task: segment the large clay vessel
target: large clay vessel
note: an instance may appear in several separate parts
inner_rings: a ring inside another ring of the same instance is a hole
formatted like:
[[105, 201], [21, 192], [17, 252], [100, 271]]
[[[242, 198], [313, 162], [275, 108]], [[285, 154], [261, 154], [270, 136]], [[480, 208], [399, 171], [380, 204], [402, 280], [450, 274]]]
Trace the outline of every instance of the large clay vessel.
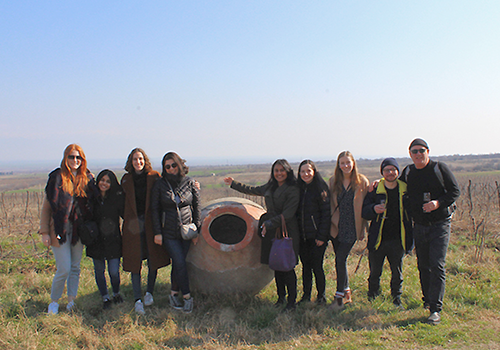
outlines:
[[242, 293], [255, 294], [268, 285], [275, 275], [268, 265], [260, 264], [261, 240], [258, 236], [258, 220], [265, 211], [261, 206], [247, 199], [233, 197], [229, 197], [209, 202], [202, 210], [202, 222], [201, 233], [197, 243], [191, 245], [187, 258], [187, 262], [191, 288], [197, 292], [206, 293]]

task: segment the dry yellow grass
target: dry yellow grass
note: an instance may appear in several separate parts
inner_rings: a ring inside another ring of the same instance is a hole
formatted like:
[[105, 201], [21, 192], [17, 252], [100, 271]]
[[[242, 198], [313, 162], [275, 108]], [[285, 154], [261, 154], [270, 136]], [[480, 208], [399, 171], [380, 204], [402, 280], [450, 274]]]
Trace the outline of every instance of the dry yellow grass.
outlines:
[[[82, 264], [81, 285], [75, 313], [69, 314], [64, 310], [65, 303], [61, 302], [61, 314], [47, 317], [46, 309], [50, 299], [50, 287], [55, 265], [52, 254], [40, 244], [37, 235], [40, 197], [23, 192], [3, 195], [0, 207], [0, 349], [166, 349], [173, 348], [196, 349], [326, 349], [334, 348], [351, 349], [367, 348], [372, 349], [500, 349], [500, 241], [498, 233], [499, 210], [493, 198], [486, 202], [484, 197], [475, 197], [475, 203], [481, 203], [474, 215], [479, 220], [484, 218], [486, 206], [490, 206], [484, 253], [480, 262], [475, 259], [476, 242], [470, 232], [471, 223], [466, 201], [462, 202], [453, 224], [453, 234], [448, 257], [448, 276], [442, 325], [435, 327], [423, 324], [428, 312], [421, 307], [421, 298], [415, 256], [407, 256], [404, 271], [405, 276], [403, 300], [407, 310], [399, 312], [393, 308], [389, 296], [381, 296], [371, 303], [366, 299], [368, 269], [366, 256], [362, 258], [358, 271], [354, 274], [364, 247], [364, 242], [357, 243], [349, 260], [354, 302], [339, 313], [327, 307], [318, 307], [313, 304], [301, 306], [293, 313], [283, 314], [271, 307], [276, 298], [273, 284], [254, 297], [242, 296], [213, 296], [195, 295], [195, 311], [188, 316], [168, 308], [169, 268], [160, 270], [155, 296], [155, 305], [148, 309], [145, 317], [134, 314], [129, 274], [122, 273], [122, 289], [126, 302], [104, 313], [95, 284], [91, 261], [85, 257]], [[211, 190], [211, 196], [235, 196], [236, 192], [215, 185], [222, 183], [220, 176], [200, 178], [205, 191]], [[335, 276], [331, 246], [326, 255], [327, 293], [331, 296], [334, 290]], [[238, 173], [233, 177], [255, 181], [266, 181], [268, 174], [263, 172], [259, 175]], [[382, 283], [386, 292], [389, 284], [388, 268], [385, 268]], [[468, 178], [461, 178], [462, 186], [468, 185]], [[487, 182], [494, 183], [495, 179], [490, 177]]]

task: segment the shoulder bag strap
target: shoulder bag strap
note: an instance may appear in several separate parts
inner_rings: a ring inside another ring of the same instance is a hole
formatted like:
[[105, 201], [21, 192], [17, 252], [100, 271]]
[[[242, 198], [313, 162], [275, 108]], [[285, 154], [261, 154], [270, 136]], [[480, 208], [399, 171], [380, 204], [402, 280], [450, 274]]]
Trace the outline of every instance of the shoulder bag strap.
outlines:
[[283, 238], [288, 238], [288, 233], [286, 225], [286, 221], [283, 214], [279, 215], [281, 216], [282, 228], [282, 234]]

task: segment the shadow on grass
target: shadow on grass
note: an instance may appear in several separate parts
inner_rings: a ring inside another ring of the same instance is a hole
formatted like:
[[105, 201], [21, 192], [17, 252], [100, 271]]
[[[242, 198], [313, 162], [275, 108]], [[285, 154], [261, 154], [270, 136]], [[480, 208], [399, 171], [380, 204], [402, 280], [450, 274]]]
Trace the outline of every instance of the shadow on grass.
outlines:
[[[102, 299], [96, 288], [94, 292], [79, 296], [76, 301], [77, 307], [74, 315], [81, 318], [82, 325], [94, 330], [100, 336], [106, 336], [106, 329], [113, 327], [117, 332], [125, 335], [132, 328], [146, 330], [155, 336], [154, 344], [175, 348], [185, 348], [210, 343], [221, 343], [233, 346], [244, 344], [260, 345], [288, 341], [304, 335], [317, 334], [328, 334], [346, 331], [379, 330], [391, 327], [405, 327], [425, 321], [425, 317], [416, 317], [413, 309], [402, 311], [397, 310], [383, 298], [377, 303], [370, 303], [361, 298], [354, 303], [347, 305], [342, 311], [333, 311], [330, 305], [318, 305], [311, 303], [299, 305], [295, 311], [285, 312], [275, 307], [267, 291], [266, 296], [261, 295], [253, 296], [236, 294], [232, 295], [212, 295], [194, 294], [194, 310], [190, 315], [170, 308], [168, 295], [170, 290], [170, 283], [156, 283], [153, 306], [145, 307], [146, 314], [142, 316], [135, 313], [133, 293], [131, 285], [122, 283], [121, 292], [125, 303], [112, 305], [111, 309], [104, 311]], [[24, 305], [25, 312], [28, 317], [36, 317], [46, 314], [47, 304], [35, 299], [30, 299]], [[60, 304], [60, 313], [66, 313], [64, 302]], [[12, 309], [9, 314], [20, 311]]]

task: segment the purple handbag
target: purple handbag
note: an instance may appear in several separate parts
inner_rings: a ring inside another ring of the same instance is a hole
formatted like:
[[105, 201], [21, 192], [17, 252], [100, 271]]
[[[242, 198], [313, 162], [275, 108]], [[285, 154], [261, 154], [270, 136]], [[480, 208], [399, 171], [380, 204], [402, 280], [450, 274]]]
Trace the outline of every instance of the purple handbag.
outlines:
[[276, 237], [272, 240], [272, 244], [269, 257], [269, 266], [272, 270], [279, 271], [289, 271], [293, 270], [297, 262], [296, 255], [293, 248], [293, 240], [288, 236], [288, 232], [286, 226], [285, 220], [283, 215], [281, 215], [282, 227], [282, 238], [278, 238], [278, 230], [276, 230]]

